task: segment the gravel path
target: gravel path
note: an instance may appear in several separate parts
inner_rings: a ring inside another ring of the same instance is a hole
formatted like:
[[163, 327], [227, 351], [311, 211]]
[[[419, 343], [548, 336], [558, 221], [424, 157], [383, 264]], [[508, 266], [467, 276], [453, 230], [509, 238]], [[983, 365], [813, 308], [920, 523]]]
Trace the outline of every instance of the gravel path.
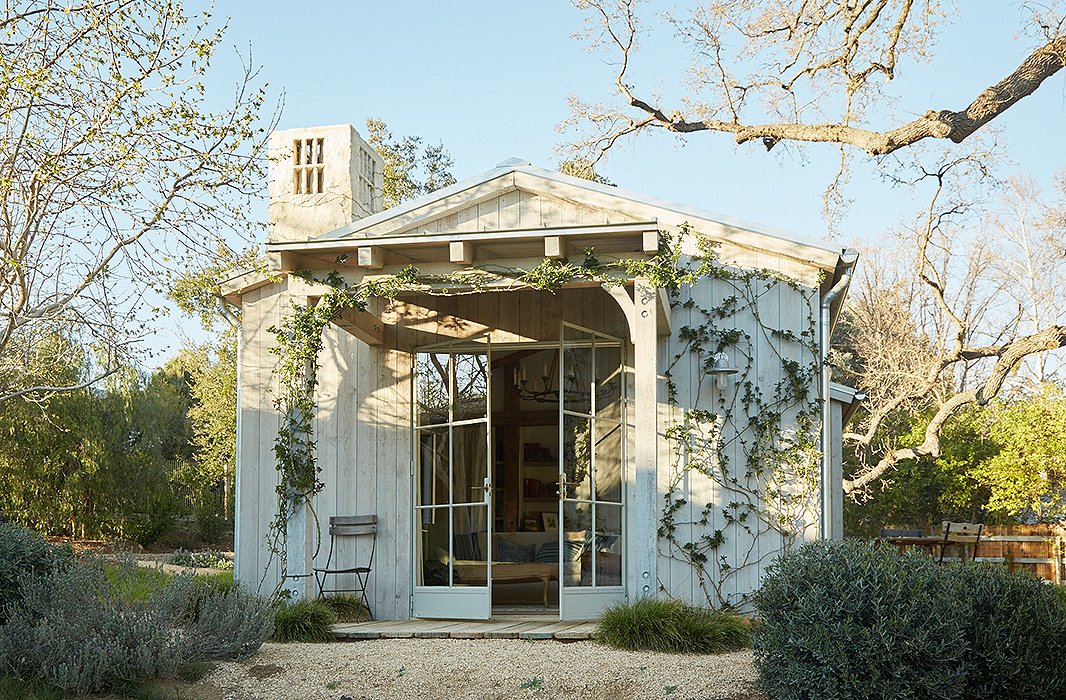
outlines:
[[755, 678], [749, 651], [713, 656], [688, 656], [616, 651], [588, 642], [565, 643], [545, 641], [505, 640], [396, 639], [330, 644], [265, 644], [257, 655], [241, 663], [223, 663], [203, 681], [222, 690], [228, 700], [349, 700], [556, 699], [593, 700], [621, 698], [669, 700], [764, 699], [753, 687]]

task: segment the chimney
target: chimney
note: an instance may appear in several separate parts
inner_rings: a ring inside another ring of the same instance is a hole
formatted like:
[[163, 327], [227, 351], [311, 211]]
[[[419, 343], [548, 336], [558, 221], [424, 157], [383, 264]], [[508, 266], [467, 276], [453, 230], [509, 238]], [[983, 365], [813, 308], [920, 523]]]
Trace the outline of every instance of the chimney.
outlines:
[[380, 156], [356, 131], [352, 125], [340, 125], [301, 128], [276, 131], [271, 134], [269, 148], [269, 178], [268, 241], [273, 242], [303, 240], [337, 229], [381, 210], [383, 160]]

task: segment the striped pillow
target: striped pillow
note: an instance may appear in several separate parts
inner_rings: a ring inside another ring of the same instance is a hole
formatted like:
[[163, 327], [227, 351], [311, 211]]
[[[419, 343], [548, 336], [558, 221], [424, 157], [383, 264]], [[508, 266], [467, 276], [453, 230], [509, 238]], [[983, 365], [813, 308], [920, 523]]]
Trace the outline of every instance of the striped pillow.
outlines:
[[[559, 544], [558, 540], [552, 540], [538, 546], [535, 553], [534, 561], [540, 563], [557, 563], [559, 560]], [[581, 540], [564, 540], [565, 553], [564, 561], [578, 561], [585, 547], [585, 543], [583, 539]]]

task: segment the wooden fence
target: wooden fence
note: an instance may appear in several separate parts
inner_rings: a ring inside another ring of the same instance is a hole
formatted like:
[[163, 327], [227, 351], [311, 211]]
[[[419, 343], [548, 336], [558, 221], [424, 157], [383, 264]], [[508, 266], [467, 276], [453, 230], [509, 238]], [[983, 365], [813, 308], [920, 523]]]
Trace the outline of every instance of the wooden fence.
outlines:
[[[1012, 570], [1027, 570], [1040, 578], [1060, 584], [1066, 581], [1066, 527], [1050, 525], [1014, 525], [1010, 526], [986, 528], [981, 536], [977, 552], [977, 560], [1006, 564]], [[953, 558], [945, 555], [945, 559]]]

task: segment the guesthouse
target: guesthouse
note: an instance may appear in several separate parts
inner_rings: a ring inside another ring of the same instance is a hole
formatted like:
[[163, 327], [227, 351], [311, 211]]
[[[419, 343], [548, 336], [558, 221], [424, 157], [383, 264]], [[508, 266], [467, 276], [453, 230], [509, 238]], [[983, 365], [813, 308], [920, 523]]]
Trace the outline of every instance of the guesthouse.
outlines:
[[[812, 240], [512, 160], [430, 194], [382, 211], [382, 160], [351, 126], [276, 131], [271, 138], [268, 268], [226, 282], [222, 293], [241, 310], [235, 576], [254, 589], [312, 596], [331, 548], [329, 521], [336, 516], [377, 516], [372, 535], [335, 538], [330, 568], [367, 565], [366, 598], [376, 619], [437, 618], [483, 619], [514, 610], [587, 620], [615, 601], [657, 594], [715, 606], [745, 606], [774, 558], [800, 542], [842, 536], [840, 434], [855, 392], [830, 383], [825, 352], [858, 256], [826, 240]], [[342, 588], [359, 587], [355, 574], [333, 576]]]

